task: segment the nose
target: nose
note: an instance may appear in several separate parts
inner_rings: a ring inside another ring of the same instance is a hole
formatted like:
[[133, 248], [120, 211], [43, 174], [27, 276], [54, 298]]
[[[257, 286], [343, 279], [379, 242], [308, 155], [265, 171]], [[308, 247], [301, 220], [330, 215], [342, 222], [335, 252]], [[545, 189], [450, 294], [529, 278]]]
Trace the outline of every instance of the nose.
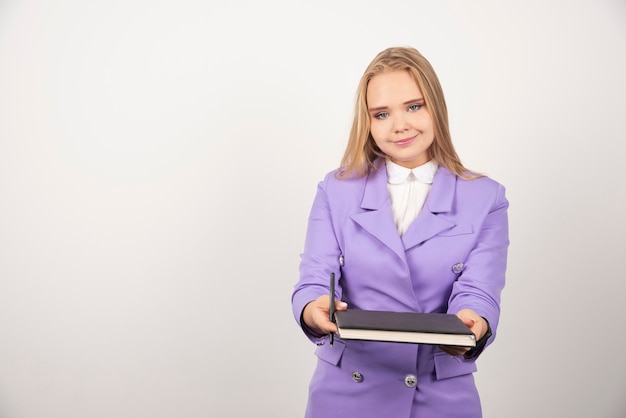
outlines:
[[407, 118], [402, 114], [398, 115], [395, 115], [394, 120], [394, 133], [400, 133], [405, 132], [408, 128]]

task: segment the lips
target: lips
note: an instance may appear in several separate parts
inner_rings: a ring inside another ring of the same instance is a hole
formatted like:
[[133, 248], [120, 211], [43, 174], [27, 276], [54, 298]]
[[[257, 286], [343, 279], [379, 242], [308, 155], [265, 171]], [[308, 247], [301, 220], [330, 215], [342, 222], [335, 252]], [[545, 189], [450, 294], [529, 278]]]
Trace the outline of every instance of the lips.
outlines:
[[398, 141], [394, 141], [393, 143], [398, 146], [405, 146], [411, 143], [415, 140], [416, 136], [414, 136], [412, 137], [403, 139]]

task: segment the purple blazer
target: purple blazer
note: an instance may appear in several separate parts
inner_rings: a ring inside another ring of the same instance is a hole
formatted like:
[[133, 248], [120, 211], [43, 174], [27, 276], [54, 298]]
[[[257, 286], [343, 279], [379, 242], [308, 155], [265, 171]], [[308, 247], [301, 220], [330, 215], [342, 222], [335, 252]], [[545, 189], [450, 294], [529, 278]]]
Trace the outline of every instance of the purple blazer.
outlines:
[[[376, 169], [366, 177], [338, 180], [332, 171], [319, 185], [309, 218], [304, 251], [301, 257], [300, 276], [292, 295], [293, 313], [299, 324], [302, 311], [306, 304], [329, 291], [329, 278], [331, 271], [339, 278], [335, 296], [348, 303], [348, 309], [455, 313], [468, 307], [488, 320], [493, 334], [488, 344], [495, 338], [499, 317], [501, 292], [504, 286], [508, 244], [507, 202], [503, 186], [486, 177], [470, 180], [461, 179], [444, 168], [439, 168], [422, 211], [403, 236], [399, 235], [394, 224], [384, 160], [378, 159]], [[331, 348], [326, 337], [318, 338], [303, 327], [304, 332], [317, 346], [318, 364], [311, 381], [307, 417], [411, 417], [416, 390], [406, 376], [417, 377], [419, 386], [429, 379], [441, 386], [449, 385], [462, 399], [463, 391], [480, 406], [472, 377], [470, 385], [455, 386], [456, 377], [470, 375], [476, 370], [475, 361], [449, 356], [435, 346], [425, 345], [341, 340], [337, 338]], [[456, 410], [453, 401], [448, 411], [444, 401], [437, 411], [421, 412], [427, 417], [475, 416]]]

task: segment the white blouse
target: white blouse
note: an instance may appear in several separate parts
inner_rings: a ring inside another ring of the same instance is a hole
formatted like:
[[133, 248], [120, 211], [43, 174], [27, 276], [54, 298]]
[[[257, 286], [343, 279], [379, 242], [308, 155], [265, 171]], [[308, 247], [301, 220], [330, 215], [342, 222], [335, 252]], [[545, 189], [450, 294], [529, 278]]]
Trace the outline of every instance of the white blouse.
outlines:
[[389, 191], [395, 224], [400, 235], [404, 233], [419, 214], [424, 204], [432, 185], [435, 174], [438, 168], [438, 164], [432, 160], [424, 164], [413, 169], [406, 168], [392, 162], [387, 158], [386, 163], [388, 182], [387, 186]]

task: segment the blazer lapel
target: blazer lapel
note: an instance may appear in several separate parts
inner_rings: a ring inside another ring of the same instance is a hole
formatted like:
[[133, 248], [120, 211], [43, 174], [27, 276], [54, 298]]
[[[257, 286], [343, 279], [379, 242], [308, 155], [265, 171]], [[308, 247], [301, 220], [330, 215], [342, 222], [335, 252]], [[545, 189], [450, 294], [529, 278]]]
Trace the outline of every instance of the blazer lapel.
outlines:
[[387, 180], [386, 167], [384, 163], [384, 159], [380, 159], [376, 169], [369, 173], [366, 179], [363, 198], [361, 204], [362, 211], [351, 216], [351, 219], [361, 226], [362, 228], [396, 253], [403, 262], [406, 262], [405, 251], [399, 235], [395, 227], [389, 194], [387, 188]]
[[407, 250], [450, 228], [455, 227], [455, 223], [441, 217], [437, 214], [451, 212], [456, 185], [456, 176], [444, 168], [440, 166], [435, 176], [432, 187], [422, 210], [416, 219], [402, 236], [403, 247]]
[[456, 176], [443, 167], [439, 167], [434, 179], [432, 187], [422, 210], [416, 219], [401, 238], [395, 227], [389, 194], [387, 188], [387, 178], [385, 164], [381, 163], [378, 168], [367, 175], [361, 207], [364, 211], [350, 216], [356, 223], [386, 246], [393, 250], [403, 262], [406, 262], [406, 255], [405, 251], [446, 230], [453, 228], [457, 224], [438, 215], [452, 210], [456, 186]]

